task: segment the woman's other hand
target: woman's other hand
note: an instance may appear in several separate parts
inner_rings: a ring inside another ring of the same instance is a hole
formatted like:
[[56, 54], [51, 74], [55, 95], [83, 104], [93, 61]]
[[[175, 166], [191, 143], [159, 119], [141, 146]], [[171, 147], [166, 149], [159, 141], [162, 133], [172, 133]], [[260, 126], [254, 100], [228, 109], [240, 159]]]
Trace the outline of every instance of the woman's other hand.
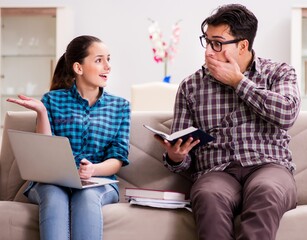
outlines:
[[86, 159], [82, 159], [79, 166], [79, 170], [78, 170], [80, 178], [83, 179], [87, 179], [91, 178], [94, 174], [94, 164], [93, 164], [89, 161]]

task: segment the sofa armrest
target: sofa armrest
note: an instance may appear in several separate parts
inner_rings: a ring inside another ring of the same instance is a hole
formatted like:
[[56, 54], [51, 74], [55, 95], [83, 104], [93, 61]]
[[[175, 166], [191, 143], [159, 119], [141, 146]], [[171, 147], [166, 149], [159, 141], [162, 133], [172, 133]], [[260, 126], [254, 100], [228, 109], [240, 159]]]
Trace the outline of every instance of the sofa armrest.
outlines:
[[0, 158], [0, 200], [9, 200], [20, 199], [19, 197], [15, 198], [17, 194], [24, 185], [25, 181], [21, 179], [18, 167], [13, 153], [10, 144], [8, 137], [7, 130], [10, 129], [14, 129], [24, 131], [34, 132], [36, 124], [36, 113], [33, 111], [22, 111], [18, 112], [8, 111], [5, 117], [3, 131], [2, 144]]

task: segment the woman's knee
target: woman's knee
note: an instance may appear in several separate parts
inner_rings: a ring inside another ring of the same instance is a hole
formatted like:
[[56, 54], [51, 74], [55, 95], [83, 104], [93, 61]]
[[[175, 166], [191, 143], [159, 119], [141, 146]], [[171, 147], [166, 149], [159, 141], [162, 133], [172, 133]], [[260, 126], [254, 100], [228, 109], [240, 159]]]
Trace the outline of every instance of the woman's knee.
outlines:
[[69, 201], [69, 194], [67, 193], [67, 189], [59, 186], [49, 184], [37, 183], [30, 189], [28, 196], [29, 200], [34, 203], [38, 204], [45, 203], [55, 204], [56, 205], [62, 202], [68, 203]]
[[116, 191], [113, 187], [107, 185], [105, 186], [97, 187], [84, 189], [80, 190], [76, 190], [72, 196], [72, 202], [84, 202], [97, 204], [98, 203], [102, 205], [118, 201], [118, 195]]

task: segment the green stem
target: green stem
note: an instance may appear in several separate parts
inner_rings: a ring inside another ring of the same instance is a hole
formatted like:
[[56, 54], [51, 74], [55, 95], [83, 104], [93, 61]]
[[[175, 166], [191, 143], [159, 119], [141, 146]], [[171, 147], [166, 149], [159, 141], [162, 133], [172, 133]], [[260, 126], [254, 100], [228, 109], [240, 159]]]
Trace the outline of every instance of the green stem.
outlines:
[[165, 60], [164, 63], [164, 77], [168, 76], [167, 75], [167, 60]]

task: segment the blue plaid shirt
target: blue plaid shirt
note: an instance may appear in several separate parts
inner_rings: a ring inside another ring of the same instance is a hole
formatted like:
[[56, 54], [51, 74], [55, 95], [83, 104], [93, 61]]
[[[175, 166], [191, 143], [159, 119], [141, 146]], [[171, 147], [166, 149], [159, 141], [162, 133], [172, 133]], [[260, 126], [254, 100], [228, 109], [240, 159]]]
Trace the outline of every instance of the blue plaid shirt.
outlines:
[[[122, 98], [111, 95], [103, 91], [101, 96], [93, 106], [89, 106], [88, 101], [82, 98], [77, 90], [75, 83], [71, 89], [63, 89], [51, 91], [47, 93], [43, 96], [42, 101], [47, 110], [52, 132], [53, 135], [64, 136], [68, 138], [70, 142], [77, 166], [79, 166], [80, 161], [85, 158], [93, 163], [99, 163], [111, 158], [114, 158], [122, 161], [124, 166], [129, 163], [128, 159], [130, 124], [130, 105], [128, 101]], [[115, 179], [115, 176], [110, 176], [110, 178]]]

